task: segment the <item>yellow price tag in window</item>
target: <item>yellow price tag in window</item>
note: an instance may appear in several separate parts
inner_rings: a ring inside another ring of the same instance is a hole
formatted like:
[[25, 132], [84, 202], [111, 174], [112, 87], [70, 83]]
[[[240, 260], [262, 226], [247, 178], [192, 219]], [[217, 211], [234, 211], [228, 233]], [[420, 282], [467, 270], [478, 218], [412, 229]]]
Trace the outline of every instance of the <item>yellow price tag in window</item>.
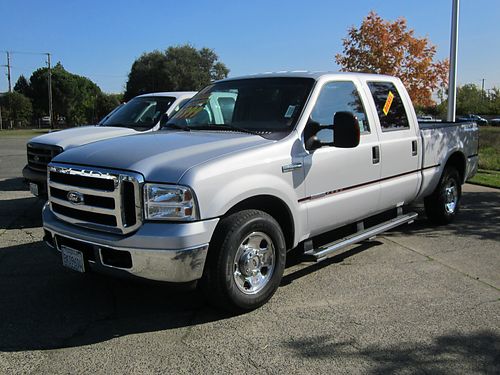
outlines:
[[394, 94], [390, 91], [389, 90], [388, 96], [386, 100], [385, 104], [383, 108], [383, 112], [386, 116], [388, 114], [394, 98]]

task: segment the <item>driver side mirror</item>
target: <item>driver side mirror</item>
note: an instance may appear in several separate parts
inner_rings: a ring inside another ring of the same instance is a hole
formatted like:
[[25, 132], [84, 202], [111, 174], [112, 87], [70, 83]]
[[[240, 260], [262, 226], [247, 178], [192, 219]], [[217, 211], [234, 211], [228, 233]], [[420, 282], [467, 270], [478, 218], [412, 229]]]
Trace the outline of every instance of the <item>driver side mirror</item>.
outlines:
[[349, 112], [337, 112], [334, 117], [334, 139], [333, 146], [340, 148], [353, 148], [358, 146], [360, 141], [360, 132], [359, 123], [357, 117], [353, 113]]
[[[323, 126], [320, 125], [316, 122], [309, 122], [306, 126], [304, 133], [305, 146], [307, 150], [314, 150], [324, 146], [331, 146], [341, 148], [353, 148], [358, 146], [360, 141], [360, 132], [358, 120], [354, 114], [350, 112], [336, 112], [333, 119], [333, 125]], [[326, 137], [327, 142], [321, 141], [317, 135], [320, 131], [329, 129], [331, 131], [325, 132], [326, 136], [321, 138], [325, 139]]]

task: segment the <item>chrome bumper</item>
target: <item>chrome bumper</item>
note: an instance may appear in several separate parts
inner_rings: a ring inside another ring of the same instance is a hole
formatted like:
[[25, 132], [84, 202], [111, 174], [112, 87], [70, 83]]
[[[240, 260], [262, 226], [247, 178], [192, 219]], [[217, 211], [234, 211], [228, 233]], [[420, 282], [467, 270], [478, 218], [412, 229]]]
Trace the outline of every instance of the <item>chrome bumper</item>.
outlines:
[[[98, 232], [78, 227], [64, 222], [57, 218], [46, 205], [42, 213], [46, 241], [48, 245], [60, 253], [60, 242], [64, 240], [75, 241], [87, 250], [86, 263], [91, 270], [104, 273], [159, 281], [176, 282], [188, 282], [201, 278], [208, 250], [208, 245], [219, 219], [188, 223], [145, 223], [135, 232], [127, 236]], [[115, 252], [130, 259], [130, 266], [120, 267], [109, 260], [114, 258], [103, 256]]]

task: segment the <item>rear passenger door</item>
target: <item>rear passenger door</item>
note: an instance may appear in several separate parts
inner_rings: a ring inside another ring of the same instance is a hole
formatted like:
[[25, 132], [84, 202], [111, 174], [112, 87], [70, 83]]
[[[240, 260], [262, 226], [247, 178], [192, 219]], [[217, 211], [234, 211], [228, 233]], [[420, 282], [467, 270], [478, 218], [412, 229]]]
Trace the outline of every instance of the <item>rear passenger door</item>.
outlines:
[[370, 94], [375, 111], [378, 115], [376, 120], [379, 131], [381, 176], [380, 185], [380, 211], [405, 204], [413, 200], [417, 194], [421, 176], [419, 168], [420, 139], [414, 125], [413, 112], [409, 106], [409, 98], [402, 84], [383, 80], [367, 82], [367, 87]]

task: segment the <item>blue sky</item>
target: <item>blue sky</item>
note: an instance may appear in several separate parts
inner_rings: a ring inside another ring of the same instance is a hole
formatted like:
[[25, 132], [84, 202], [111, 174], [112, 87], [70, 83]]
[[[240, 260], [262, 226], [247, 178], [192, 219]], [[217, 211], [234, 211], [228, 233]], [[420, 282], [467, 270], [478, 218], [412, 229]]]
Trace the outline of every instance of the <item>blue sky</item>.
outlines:
[[[295, 1], [243, 1], [233, 0], [189, 1], [113, 1], [109, 0], [63, 1], [47, 1], [1, 0], [0, 5], [0, 51], [12, 51], [12, 67], [13, 84], [21, 73], [28, 77], [32, 71], [44, 64], [45, 56], [18, 53], [14, 52], [51, 52], [53, 64], [59, 61], [71, 72], [89, 77], [107, 92], [119, 92], [123, 91], [131, 65], [142, 53], [188, 42], [198, 48], [208, 47], [213, 49], [230, 69], [230, 76], [282, 70], [338, 70], [333, 57], [342, 50], [341, 39], [346, 36], [348, 26], [358, 25], [371, 9], [377, 11], [383, 18], [393, 20], [400, 16], [405, 17], [418, 36], [427, 36], [437, 46], [439, 59], [448, 57], [452, 0], [407, 0]], [[500, 85], [500, 0], [461, 0], [459, 59], [458, 83], [474, 83], [479, 85], [484, 77], [486, 89]], [[1, 67], [0, 92], [7, 90], [6, 68]], [[0, 65], [6, 64], [5, 52], [0, 57]]]

